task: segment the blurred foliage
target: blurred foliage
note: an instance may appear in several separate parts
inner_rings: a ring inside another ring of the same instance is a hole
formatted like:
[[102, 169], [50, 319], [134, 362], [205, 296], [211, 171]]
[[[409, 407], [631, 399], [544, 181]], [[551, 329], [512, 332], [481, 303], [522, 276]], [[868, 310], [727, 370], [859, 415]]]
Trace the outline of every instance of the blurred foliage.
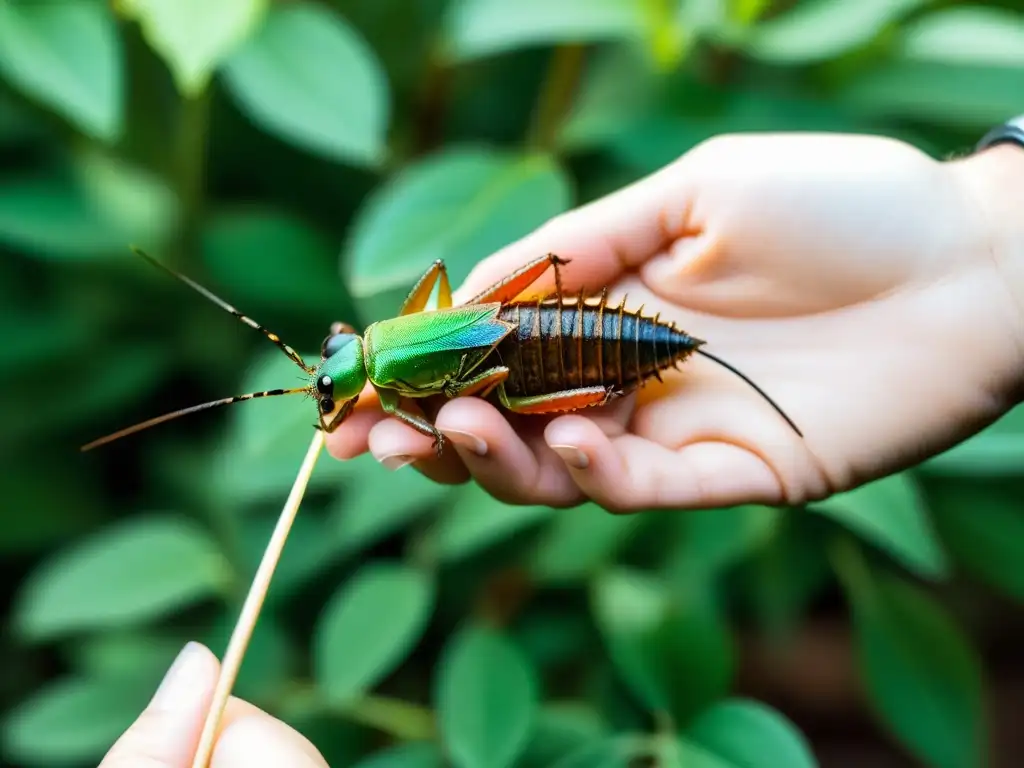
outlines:
[[[445, 257], [457, 285], [477, 260], [557, 214], [649, 173], [711, 135], [734, 131], [824, 130], [880, 133], [904, 139], [939, 157], [966, 151], [989, 125], [1024, 110], [1024, 14], [1015, 2], [964, 3], [917, 0], [419, 0], [175, 0], [4, 0], [0, 5], [0, 349], [4, 590], [0, 680], [5, 765], [91, 766], [138, 713], [181, 644], [198, 637], [220, 654], [309, 436], [309, 403], [270, 400], [183, 420], [83, 456], [76, 448], [101, 433], [180, 405], [291, 382], [295, 368], [250, 331], [128, 253], [134, 241], [244, 308], [305, 351], [315, 350], [333, 319], [365, 324], [393, 312], [411, 282], [433, 258]], [[391, 474], [366, 456], [348, 463], [322, 459], [256, 632], [236, 691], [308, 734], [333, 765], [390, 768], [610, 768], [627, 765], [756, 768], [858, 765], [966, 768], [1013, 764], [1019, 728], [997, 729], [1000, 708], [1021, 711], [999, 686], [1022, 675], [1000, 655], [999, 640], [1020, 649], [1024, 583], [1024, 411], [1019, 409], [974, 439], [923, 466], [807, 509], [760, 508], [616, 517], [590, 505], [571, 510], [504, 506], [475, 487], [435, 486], [410, 470]], [[842, 627], [839, 661], [821, 662], [823, 620]]]

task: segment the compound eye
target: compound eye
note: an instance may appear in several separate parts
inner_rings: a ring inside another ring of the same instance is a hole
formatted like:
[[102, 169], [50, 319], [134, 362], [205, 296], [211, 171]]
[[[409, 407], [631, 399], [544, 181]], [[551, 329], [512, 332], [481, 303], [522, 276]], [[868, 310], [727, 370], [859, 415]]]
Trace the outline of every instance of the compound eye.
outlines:
[[322, 412], [326, 414], [331, 412], [334, 410], [335, 406], [334, 400], [328, 397], [321, 400], [320, 403], [320, 408]]
[[330, 358], [343, 348], [354, 341], [358, 336], [348, 333], [337, 333], [327, 336], [324, 340], [321, 347], [321, 354], [324, 359]]
[[316, 385], [318, 392], [322, 395], [329, 396], [333, 394], [334, 384], [333, 379], [328, 375], [324, 374], [318, 378]]

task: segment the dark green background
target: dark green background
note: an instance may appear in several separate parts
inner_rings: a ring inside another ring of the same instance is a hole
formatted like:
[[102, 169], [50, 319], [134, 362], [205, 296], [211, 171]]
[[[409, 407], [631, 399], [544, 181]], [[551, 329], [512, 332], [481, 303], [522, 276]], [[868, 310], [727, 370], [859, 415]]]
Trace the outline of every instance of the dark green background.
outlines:
[[[300, 373], [256, 334], [128, 252], [134, 242], [225, 296], [313, 357], [331, 320], [363, 324], [395, 311], [403, 292], [433, 258], [445, 257], [458, 284], [475, 261], [560, 212], [650, 173], [707, 137], [727, 131], [829, 129], [899, 136], [939, 158], [966, 152], [989, 125], [1024, 110], [1024, 18], [1019, 4], [864, 0], [590, 0], [95, 2], [21, 2], [0, 5], [0, 445], [3, 764], [15, 766], [92, 766], [142, 707], [182, 642], [198, 637], [220, 653], [307, 442], [314, 413], [306, 400], [259, 401], [173, 423], [84, 455], [77, 446], [124, 425], [171, 409], [249, 389], [292, 385]], [[236, 691], [305, 732], [334, 766], [509, 768], [648, 765], [711, 768], [894, 767], [967, 768], [1014, 765], [1023, 743], [1024, 411], [1016, 411], [980, 436], [924, 466], [808, 509], [743, 509], [614, 517], [593, 506], [561, 511], [500, 505], [474, 487], [436, 487], [408, 469], [391, 475], [367, 456], [348, 464], [322, 459], [252, 644]]]

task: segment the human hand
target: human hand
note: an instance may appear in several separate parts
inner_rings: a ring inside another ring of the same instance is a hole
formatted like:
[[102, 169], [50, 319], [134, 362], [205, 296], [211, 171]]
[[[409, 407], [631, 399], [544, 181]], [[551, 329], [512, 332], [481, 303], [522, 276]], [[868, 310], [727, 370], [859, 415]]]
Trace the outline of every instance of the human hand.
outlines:
[[[174, 663], [148, 706], [105, 756], [98, 768], [191, 768], [218, 675], [219, 663], [211, 652], [201, 645], [189, 643]], [[211, 759], [211, 768], [327, 768], [327, 763], [311, 743], [288, 726], [245, 701], [231, 697], [223, 715], [220, 734]]]
[[[997, 148], [965, 161], [941, 164], [902, 142], [878, 137], [804, 134], [728, 136], [705, 142], [663, 170], [629, 187], [560, 217], [480, 263], [454, 297], [457, 304], [537, 256], [551, 251], [573, 262], [562, 270], [565, 291], [608, 285], [613, 299], [628, 293], [627, 307], [659, 312], [756, 381], [802, 427], [804, 441], [746, 384], [709, 361], [693, 358], [678, 372], [611, 406], [551, 418], [510, 414], [474, 397], [453, 400], [440, 407], [434, 423], [456, 446], [436, 461], [428, 438], [380, 412], [371, 395], [327, 442], [330, 453], [344, 460], [367, 450], [390, 465], [414, 458], [416, 469], [441, 482], [462, 482], [471, 474], [489, 493], [506, 502], [570, 507], [589, 497], [614, 512], [656, 508], [705, 508], [743, 503], [794, 504], [815, 500], [907, 467], [960, 441], [990, 423], [1019, 401], [1023, 355], [1021, 255], [996, 237], [991, 216], [998, 196], [989, 183], [997, 153], [1024, 179], [1024, 155], [1017, 147]], [[1002, 210], [1002, 221], [1021, 221], [1020, 212]]]

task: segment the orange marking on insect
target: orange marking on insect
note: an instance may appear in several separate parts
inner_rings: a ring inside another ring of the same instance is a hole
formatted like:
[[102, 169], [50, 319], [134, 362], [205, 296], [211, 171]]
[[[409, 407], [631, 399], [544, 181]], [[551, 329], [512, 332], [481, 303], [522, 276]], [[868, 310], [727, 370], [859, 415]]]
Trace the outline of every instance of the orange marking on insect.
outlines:
[[570, 391], [564, 394], [543, 401], [515, 407], [515, 412], [524, 414], [542, 414], [574, 410], [602, 404], [609, 398], [608, 390], [603, 387], [593, 387], [588, 389]]
[[463, 397], [476, 395], [482, 398], [487, 396], [496, 386], [507, 378], [509, 374], [509, 369], [503, 369], [495, 372], [459, 392], [459, 397]]
[[543, 273], [556, 264], [561, 265], [569, 262], [552, 255], [547, 255], [527, 265], [486, 291], [471, 299], [469, 303], [484, 303], [497, 302], [506, 303], [511, 301], [521, 294], [535, 282]]

